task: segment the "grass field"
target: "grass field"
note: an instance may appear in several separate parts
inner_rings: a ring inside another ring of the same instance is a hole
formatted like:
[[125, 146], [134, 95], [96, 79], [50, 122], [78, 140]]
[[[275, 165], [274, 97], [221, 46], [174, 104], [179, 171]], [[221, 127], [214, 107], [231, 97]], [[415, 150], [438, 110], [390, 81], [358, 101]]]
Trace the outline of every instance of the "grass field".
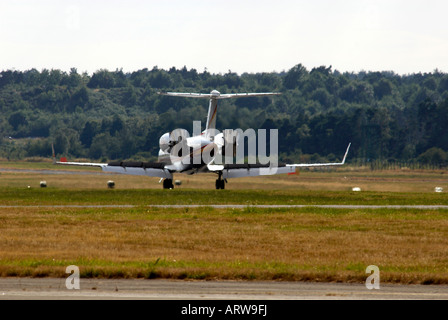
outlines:
[[[439, 186], [448, 189], [445, 171], [411, 171], [407, 170], [374, 172], [347, 168], [343, 170], [321, 171], [307, 171], [291, 176], [284, 175], [231, 180], [224, 190], [214, 190], [214, 175], [189, 177], [180, 175], [174, 179], [182, 179], [182, 185], [174, 190], [162, 190], [157, 178], [137, 177], [93, 174], [49, 174], [44, 172], [2, 171], [0, 175], [0, 276], [47, 276], [66, 277], [65, 268], [73, 264], [80, 267], [81, 277], [128, 277], [188, 279], [287, 280], [365, 282], [368, 275], [364, 270], [370, 265], [378, 265], [382, 282], [440, 284], [448, 284], [448, 210], [382, 209], [345, 209], [299, 208], [263, 209], [248, 207], [243, 209], [183, 208], [153, 208], [150, 204], [265, 204], [388, 204], [419, 205], [448, 204], [446, 193], [434, 193], [434, 187]], [[22, 163], [0, 163], [0, 169], [62, 170], [49, 165]], [[133, 204], [132, 208], [43, 207], [53, 205]], [[106, 182], [111, 179], [117, 183], [114, 190], [107, 189]], [[38, 187], [41, 180], [47, 181], [48, 188]], [[361, 192], [350, 191], [354, 186], [362, 188]]]

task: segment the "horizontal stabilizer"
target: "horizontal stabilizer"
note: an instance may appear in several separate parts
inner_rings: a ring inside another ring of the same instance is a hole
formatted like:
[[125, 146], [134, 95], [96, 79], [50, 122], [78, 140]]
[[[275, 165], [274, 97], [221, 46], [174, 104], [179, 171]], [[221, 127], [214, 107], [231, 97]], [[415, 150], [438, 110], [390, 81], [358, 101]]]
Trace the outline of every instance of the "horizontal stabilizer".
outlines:
[[270, 92], [264, 93], [242, 93], [226, 94], [222, 94], [217, 91], [213, 91], [209, 94], [195, 93], [188, 93], [166, 92], [158, 92], [159, 95], [173, 96], [180, 97], [194, 98], [217, 99], [217, 100], [224, 99], [234, 98], [249, 97], [257, 97], [277, 95], [281, 95], [281, 93]]

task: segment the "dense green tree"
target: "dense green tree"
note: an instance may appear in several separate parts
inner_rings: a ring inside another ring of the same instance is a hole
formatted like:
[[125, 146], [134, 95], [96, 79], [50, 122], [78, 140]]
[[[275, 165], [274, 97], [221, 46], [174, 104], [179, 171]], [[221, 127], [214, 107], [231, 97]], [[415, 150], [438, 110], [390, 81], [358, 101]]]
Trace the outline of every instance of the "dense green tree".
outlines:
[[388, 160], [392, 159], [430, 163], [445, 161], [442, 154], [448, 150], [448, 75], [437, 70], [432, 73], [399, 75], [389, 71], [375, 72], [342, 73], [327, 66], [316, 67], [309, 71], [300, 63], [285, 72], [247, 73], [239, 75], [229, 70], [226, 74], [212, 74], [206, 69], [202, 72], [185, 67], [166, 70], [155, 67], [124, 73], [121, 68], [114, 71], [101, 69], [91, 74], [79, 74], [75, 67], [68, 72], [52, 69], [18, 71], [6, 70], [0, 72], [0, 132], [2, 139], [0, 145], [0, 155], [9, 158], [29, 156], [47, 156], [53, 142], [58, 153], [73, 157], [89, 157], [97, 159], [142, 158], [148, 157], [155, 161], [158, 150], [158, 139], [164, 133], [179, 127], [191, 131], [193, 120], [200, 120], [204, 128], [209, 101], [201, 99], [181, 99], [157, 95], [157, 91], [200, 92], [207, 93], [214, 89], [224, 93], [278, 91], [283, 95], [272, 97], [222, 100], [219, 104], [217, 125], [219, 129], [273, 128], [279, 130], [279, 149], [282, 159], [294, 160], [337, 159], [348, 142], [352, 142], [351, 157], [361, 161]]
[[93, 140], [97, 132], [97, 125], [96, 123], [91, 121], [87, 121], [80, 135], [80, 140], [83, 145], [89, 149], [91, 145]]
[[81, 86], [71, 95], [67, 110], [69, 112], [74, 112], [76, 109], [76, 107], [80, 107], [83, 110], [87, 109], [89, 101], [89, 94], [87, 89], [85, 86]]
[[308, 72], [305, 67], [301, 64], [299, 64], [290, 69], [284, 77], [283, 84], [285, 89], [291, 89], [298, 88], [301, 83], [308, 74]]
[[103, 69], [101, 69], [93, 74], [88, 84], [89, 89], [90, 88], [106, 88], [104, 89], [112, 88], [116, 86], [116, 83], [115, 78], [113, 74], [107, 70]]
[[381, 99], [384, 97], [392, 94], [393, 86], [393, 85], [390, 80], [389, 80], [386, 78], [381, 78], [374, 86], [374, 93], [376, 98]]
[[429, 149], [420, 155], [419, 154], [418, 160], [423, 163], [427, 164], [438, 165], [445, 165], [447, 161], [448, 157], [446, 152], [443, 150], [439, 148], [434, 147]]
[[14, 130], [16, 130], [20, 127], [18, 126], [23, 126], [27, 124], [28, 122], [25, 115], [22, 111], [17, 111], [19, 112], [15, 112], [9, 116], [8, 120], [9, 124], [13, 127]]

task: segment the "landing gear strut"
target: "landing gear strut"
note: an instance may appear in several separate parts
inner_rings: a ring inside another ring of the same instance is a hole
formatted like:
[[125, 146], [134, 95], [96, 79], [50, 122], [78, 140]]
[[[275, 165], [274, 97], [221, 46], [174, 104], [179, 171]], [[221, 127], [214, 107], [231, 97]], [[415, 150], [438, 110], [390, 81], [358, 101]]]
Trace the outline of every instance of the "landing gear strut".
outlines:
[[174, 187], [172, 179], [164, 179], [163, 182], [163, 188], [166, 189], [174, 189]]
[[225, 180], [222, 179], [222, 174], [220, 171], [219, 176], [219, 177], [216, 181], [216, 189], [225, 189]]

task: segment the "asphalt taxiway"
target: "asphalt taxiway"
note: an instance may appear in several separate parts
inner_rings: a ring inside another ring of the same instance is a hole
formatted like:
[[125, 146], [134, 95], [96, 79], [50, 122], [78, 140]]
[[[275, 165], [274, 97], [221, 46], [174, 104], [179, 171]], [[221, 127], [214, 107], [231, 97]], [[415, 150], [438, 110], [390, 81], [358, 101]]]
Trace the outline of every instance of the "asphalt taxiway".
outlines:
[[353, 283], [324, 283], [302, 282], [250, 281], [193, 281], [171, 280], [123, 279], [80, 279], [80, 289], [66, 289], [66, 278], [0, 278], [0, 300], [379, 300], [448, 300], [448, 285], [409, 285], [381, 284], [379, 289], [367, 289], [365, 284]]
[[[234, 209], [257, 208], [265, 209], [272, 208], [321, 208], [344, 209], [407, 209], [430, 210], [448, 209], [448, 205], [248, 205], [226, 204], [209, 204], [207, 205], [147, 205], [143, 207], [164, 208], [198, 208], [205, 207], [217, 209]], [[112, 205], [84, 205], [79, 205], [0, 205], [0, 208], [75, 208], [129, 208], [142, 207], [142, 206], [128, 204]]]

